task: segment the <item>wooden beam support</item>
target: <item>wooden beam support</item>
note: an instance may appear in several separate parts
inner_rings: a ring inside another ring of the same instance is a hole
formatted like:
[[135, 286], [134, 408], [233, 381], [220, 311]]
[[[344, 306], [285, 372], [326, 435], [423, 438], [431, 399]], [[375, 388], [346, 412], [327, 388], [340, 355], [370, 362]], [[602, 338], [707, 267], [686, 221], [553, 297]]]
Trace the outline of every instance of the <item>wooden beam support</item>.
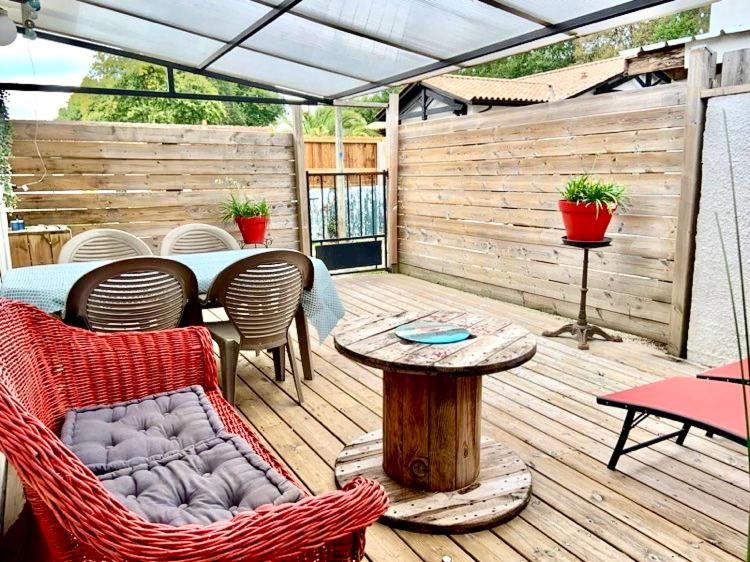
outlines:
[[301, 106], [292, 106], [293, 126], [293, 141], [295, 165], [297, 200], [298, 227], [299, 229], [299, 250], [306, 255], [311, 255], [310, 231], [309, 222], [309, 202], [307, 184], [305, 160], [305, 153], [302, 110]]
[[[345, 182], [344, 177], [338, 176], [335, 183], [336, 198], [337, 237], [345, 237], [349, 234], [347, 232], [349, 204], [348, 203], [348, 190], [345, 190]], [[338, 106], [334, 108], [335, 122], [335, 152], [336, 172], [343, 173], [345, 168], [344, 149], [343, 109]]]
[[393, 272], [397, 272], [398, 266], [398, 232], [397, 227], [398, 205], [398, 165], [399, 159], [398, 148], [399, 120], [399, 95], [395, 93], [389, 96], [389, 105], [386, 120], [386, 135], [388, 151], [388, 185], [386, 206], [387, 242], [387, 267]]
[[671, 354], [678, 356], [685, 356], [688, 331], [695, 252], [695, 239], [697, 218], [700, 196], [701, 172], [701, 161], [706, 104], [705, 100], [701, 97], [702, 91], [710, 86], [716, 70], [716, 54], [705, 46], [689, 51], [689, 72], [687, 82], [683, 161], [675, 252], [674, 276], [668, 342], [668, 349]]
[[706, 88], [701, 93], [702, 99], [721, 96], [741, 94], [750, 92], [750, 84], [741, 84], [739, 85], [715, 88]]
[[722, 88], [750, 84], [750, 48], [746, 48], [725, 53], [722, 60], [721, 83]]

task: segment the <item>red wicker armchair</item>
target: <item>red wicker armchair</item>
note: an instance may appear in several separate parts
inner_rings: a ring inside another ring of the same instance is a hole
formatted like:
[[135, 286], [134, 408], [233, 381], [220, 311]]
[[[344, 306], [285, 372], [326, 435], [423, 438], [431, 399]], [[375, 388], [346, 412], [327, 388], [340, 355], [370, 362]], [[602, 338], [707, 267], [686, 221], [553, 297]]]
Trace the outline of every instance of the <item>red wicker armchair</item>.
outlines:
[[204, 327], [135, 334], [96, 334], [67, 326], [33, 307], [0, 298], [0, 446], [19, 475], [44, 540], [48, 559], [71, 561], [87, 560], [144, 561], [273, 560], [334, 561], [358, 560], [363, 557], [365, 528], [375, 522], [387, 507], [388, 499], [380, 484], [360, 478], [342, 490], [305, 498], [297, 503], [263, 507], [254, 512], [239, 514], [230, 520], [207, 525], [171, 526], [147, 522], [128, 510], [104, 489], [98, 480], [57, 437], [65, 413], [69, 408], [122, 401], [200, 383], [229, 430], [245, 438], [263, 458], [288, 478], [295, 480], [260, 442], [223, 399], [217, 385], [217, 374], [211, 339]]

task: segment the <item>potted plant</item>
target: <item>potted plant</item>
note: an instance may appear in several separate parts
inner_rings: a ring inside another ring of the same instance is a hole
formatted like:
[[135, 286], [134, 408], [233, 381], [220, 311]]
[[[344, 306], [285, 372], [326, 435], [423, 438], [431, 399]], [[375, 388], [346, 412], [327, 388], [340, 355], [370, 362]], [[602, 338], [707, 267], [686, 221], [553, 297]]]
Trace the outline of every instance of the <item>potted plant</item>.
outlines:
[[257, 201], [251, 200], [245, 197], [239, 197], [231, 194], [229, 200], [221, 204], [222, 216], [222, 221], [227, 222], [234, 221], [238, 226], [243, 238], [244, 244], [264, 244], [266, 241], [266, 234], [270, 217], [269, 205], [265, 199]]
[[612, 183], [606, 183], [586, 175], [570, 179], [560, 194], [559, 206], [563, 219], [568, 239], [580, 241], [599, 241], [603, 238], [612, 216], [619, 206], [624, 203], [625, 188]]

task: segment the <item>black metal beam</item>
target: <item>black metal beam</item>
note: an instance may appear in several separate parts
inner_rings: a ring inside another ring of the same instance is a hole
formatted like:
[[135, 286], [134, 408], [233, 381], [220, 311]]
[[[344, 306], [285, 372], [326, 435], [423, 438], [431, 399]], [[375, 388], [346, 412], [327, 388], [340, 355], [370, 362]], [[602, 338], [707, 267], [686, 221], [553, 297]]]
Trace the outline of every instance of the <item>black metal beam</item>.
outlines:
[[[435, 54], [394, 42], [384, 38], [357, 30], [322, 18], [309, 15], [292, 9], [289, 13], [295, 16], [329, 28], [372, 41], [407, 52], [418, 55], [438, 61], [441, 57]], [[275, 5], [267, 0], [249, 0], [255, 3], [270, 7]]]
[[260, 31], [303, 0], [284, 0], [281, 4], [273, 8], [263, 16], [257, 20], [210, 56], [199, 65], [200, 70], [204, 70], [210, 65], [239, 45]]
[[338, 93], [331, 97], [336, 99], [356, 95], [376, 88], [411, 79], [424, 74], [437, 71], [495, 53], [560, 34], [631, 13], [670, 2], [671, 0], [630, 0], [630, 1], [554, 24], [476, 49], [380, 80], [362, 86]]
[[[78, 2], [93, 6], [105, 10], [136, 18], [140, 20], [163, 26], [178, 31], [191, 34], [197, 37], [225, 43], [226, 40], [216, 35], [179, 26], [175, 24], [134, 12], [126, 7], [118, 7], [107, 5], [98, 0], [77, 0]], [[238, 45], [241, 49], [269, 56], [284, 61], [303, 65], [320, 70], [337, 74], [345, 77], [367, 82], [371, 80], [370, 78], [348, 72], [344, 72], [338, 69], [318, 62], [314, 64], [297, 58], [286, 55], [281, 55], [255, 45], [251, 47], [244, 45]]]
[[311, 105], [308, 100], [292, 100], [281, 98], [275, 98], [248, 96], [220, 95], [167, 91], [141, 90], [132, 90], [117, 88], [106, 88], [75, 86], [0, 82], [0, 91], [5, 90], [35, 92], [54, 92], [125, 96], [210, 101], [256, 103], [286, 105]]
[[[85, 49], [133, 59], [163, 67], [204, 76], [216, 79], [235, 83], [268, 91], [292, 96], [306, 100], [311, 104], [319, 104], [332, 105], [332, 99], [302, 93], [259, 82], [244, 79], [206, 70], [202, 70], [182, 64], [169, 61], [155, 57], [140, 54], [91, 42], [77, 38], [57, 35], [49, 32], [36, 31], [38, 38]], [[19, 34], [23, 34], [23, 27], [16, 27]]]
[[[552, 25], [550, 22], [517, 8], [510, 6], [499, 0], [479, 0], [480, 2], [529, 21], [545, 27]], [[567, 34], [571, 36], [576, 36], [572, 32]]]

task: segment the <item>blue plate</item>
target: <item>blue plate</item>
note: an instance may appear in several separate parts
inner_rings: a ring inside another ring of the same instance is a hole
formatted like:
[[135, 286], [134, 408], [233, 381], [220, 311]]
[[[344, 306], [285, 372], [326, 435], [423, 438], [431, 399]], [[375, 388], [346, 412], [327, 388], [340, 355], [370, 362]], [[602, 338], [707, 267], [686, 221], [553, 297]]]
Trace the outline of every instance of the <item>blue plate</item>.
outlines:
[[405, 340], [418, 343], [433, 344], [441, 344], [452, 343], [462, 341], [470, 337], [470, 332], [466, 329], [455, 325], [442, 322], [426, 321], [418, 321], [398, 327], [395, 331], [396, 335]]

